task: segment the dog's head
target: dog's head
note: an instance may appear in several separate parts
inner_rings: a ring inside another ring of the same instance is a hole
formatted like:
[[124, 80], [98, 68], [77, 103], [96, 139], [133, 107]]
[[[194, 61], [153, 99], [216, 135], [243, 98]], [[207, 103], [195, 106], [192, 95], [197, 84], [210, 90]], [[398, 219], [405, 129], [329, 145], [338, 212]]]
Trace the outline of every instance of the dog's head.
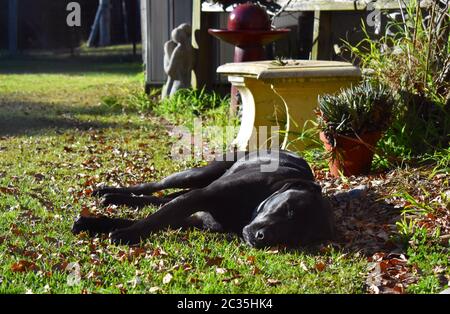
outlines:
[[320, 186], [311, 181], [300, 181], [302, 182], [287, 183], [280, 189], [266, 199], [259, 205], [251, 222], [243, 228], [243, 236], [245, 241], [250, 245], [257, 248], [268, 247], [281, 244], [290, 246], [310, 244], [317, 241], [329, 239], [333, 237], [334, 231], [334, 222], [329, 203], [322, 195]]

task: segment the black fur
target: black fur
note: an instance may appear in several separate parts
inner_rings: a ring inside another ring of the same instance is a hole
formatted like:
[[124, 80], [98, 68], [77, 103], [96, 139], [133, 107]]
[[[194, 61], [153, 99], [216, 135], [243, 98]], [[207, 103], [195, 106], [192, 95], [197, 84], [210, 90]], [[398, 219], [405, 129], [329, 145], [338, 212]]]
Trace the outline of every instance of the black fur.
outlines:
[[[334, 230], [333, 217], [327, 200], [323, 198], [320, 186], [316, 184], [311, 170], [306, 161], [294, 154], [286, 151], [280, 151], [258, 155], [255, 151], [234, 161], [214, 161], [205, 167], [195, 168], [171, 175], [161, 181], [124, 188], [114, 188], [106, 187], [95, 191], [94, 195], [103, 197], [103, 205], [115, 204], [139, 207], [150, 205], [163, 205], [158, 211], [144, 219], [138, 221], [100, 217], [81, 217], [74, 224], [72, 232], [109, 233], [113, 242], [120, 243], [134, 244], [148, 237], [153, 232], [170, 227], [174, 228], [202, 225], [206, 228], [236, 233], [242, 236], [249, 245], [256, 247], [265, 247], [279, 244], [290, 245], [306, 244], [332, 238]], [[183, 190], [161, 198], [150, 195], [154, 192], [169, 188], [178, 188]], [[278, 168], [272, 172], [262, 172], [260, 167], [271, 162], [279, 162]], [[230, 154], [224, 160], [234, 160]]]

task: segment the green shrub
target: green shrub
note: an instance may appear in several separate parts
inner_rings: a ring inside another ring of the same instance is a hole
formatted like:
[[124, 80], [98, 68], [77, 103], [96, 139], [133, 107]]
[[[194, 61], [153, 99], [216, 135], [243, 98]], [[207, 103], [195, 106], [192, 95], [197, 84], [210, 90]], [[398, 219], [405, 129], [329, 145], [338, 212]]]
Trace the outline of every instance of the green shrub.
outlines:
[[100, 102], [100, 106], [104, 108], [108, 111], [115, 112], [123, 111], [136, 112], [148, 112], [152, 110], [155, 106], [156, 102], [156, 97], [159, 92], [158, 90], [153, 90], [148, 96], [144, 91], [139, 89], [133, 90], [126, 90], [118, 94], [107, 95], [102, 97]]
[[366, 73], [372, 73], [367, 77], [374, 82], [379, 82], [390, 87], [394, 91], [394, 96], [398, 105], [392, 125], [387, 131], [385, 136], [380, 142], [380, 147], [389, 155], [397, 156], [401, 159], [407, 159], [447, 147], [450, 139], [450, 112], [449, 108], [450, 90], [450, 62], [449, 17], [447, 9], [439, 6], [438, 2], [431, 2], [429, 7], [420, 9], [417, 1], [412, 0], [402, 14], [402, 21], [389, 21], [385, 35], [378, 39], [374, 39], [369, 36], [364, 26], [365, 39], [356, 45], [345, 44], [353, 56], [355, 62], [359, 62]]
[[319, 97], [319, 107], [320, 113], [318, 117], [319, 127], [325, 134], [332, 143], [337, 134], [353, 136], [375, 131], [379, 131], [384, 132], [390, 125], [394, 103], [390, 90], [384, 86], [366, 81], [359, 85], [346, 89], [335, 95], [326, 95]]
[[223, 97], [214, 92], [206, 92], [203, 88], [202, 90], [192, 89], [182, 89], [169, 98], [164, 99], [156, 104], [153, 109], [153, 112], [163, 117], [173, 124], [182, 124], [192, 130], [194, 119], [202, 119], [203, 125], [224, 127], [237, 125], [237, 119], [231, 116], [229, 108], [230, 99], [229, 96]]

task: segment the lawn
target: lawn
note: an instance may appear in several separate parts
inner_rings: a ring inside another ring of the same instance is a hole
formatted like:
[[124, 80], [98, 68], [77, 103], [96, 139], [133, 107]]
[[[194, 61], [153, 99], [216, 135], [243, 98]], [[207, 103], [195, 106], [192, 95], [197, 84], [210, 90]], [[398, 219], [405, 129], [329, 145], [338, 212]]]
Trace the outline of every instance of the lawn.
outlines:
[[[316, 247], [293, 250], [283, 248], [251, 249], [235, 236], [194, 231], [171, 230], [158, 233], [135, 247], [111, 245], [106, 238], [90, 238], [85, 235], [75, 236], [69, 231], [80, 211], [126, 217], [143, 217], [157, 209], [149, 207], [141, 211], [117, 207], [101, 208], [95, 198], [90, 197], [93, 188], [103, 184], [124, 185], [159, 179], [173, 172], [199, 163], [171, 160], [169, 151], [174, 140], [170, 135], [170, 121], [165, 110], [130, 110], [114, 102], [140, 93], [143, 78], [141, 65], [130, 56], [121, 54], [95, 53], [85, 50], [76, 57], [47, 54], [0, 60], [0, 293], [365, 293], [384, 288], [387, 292], [438, 292], [448, 284], [450, 274], [447, 243], [440, 236], [421, 228], [407, 227], [404, 208], [410, 208], [409, 214], [420, 224], [431, 214], [443, 219], [439, 230], [448, 230], [446, 197], [434, 198], [449, 190], [448, 172], [436, 171], [430, 179], [432, 167], [416, 169], [393, 169], [368, 177], [345, 179], [331, 179], [324, 170], [317, 170], [316, 175], [335, 206], [339, 235], [337, 241]], [[370, 192], [362, 199], [346, 199], [335, 193], [349, 190], [362, 184], [370, 187]], [[424, 214], [417, 214], [423, 202], [432, 207]], [[407, 195], [422, 202], [416, 204], [407, 199]], [[394, 195], [401, 188], [402, 194]], [[440, 191], [432, 190], [439, 185]]]

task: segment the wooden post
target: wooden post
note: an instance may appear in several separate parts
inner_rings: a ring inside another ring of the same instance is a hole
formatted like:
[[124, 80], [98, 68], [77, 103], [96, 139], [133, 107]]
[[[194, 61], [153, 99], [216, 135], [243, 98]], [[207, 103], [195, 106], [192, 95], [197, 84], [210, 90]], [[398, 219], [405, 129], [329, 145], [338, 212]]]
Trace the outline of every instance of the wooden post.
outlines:
[[18, 49], [18, 42], [17, 38], [18, 34], [18, 19], [17, 0], [9, 0], [8, 6], [9, 10], [8, 21], [8, 31], [9, 29], [8, 35], [9, 33], [8, 37], [9, 45], [8, 43], [9, 52], [12, 54], [16, 54]]
[[137, 52], [137, 44], [139, 28], [139, 24], [140, 8], [139, 0], [134, 0], [130, 2], [130, 11], [133, 13], [131, 14], [132, 20], [132, 31], [131, 36], [133, 47], [133, 56], [136, 56]]
[[323, 11], [316, 10], [314, 13], [313, 39], [311, 58], [313, 60], [331, 60], [333, 55], [332, 56], [331, 33], [331, 11]]
[[87, 44], [88, 47], [92, 47], [95, 46], [95, 42], [97, 35], [100, 23], [100, 19], [102, 14], [103, 7], [102, 4], [102, 0], [99, 0], [99, 4], [93, 24], [91, 28], [91, 31], [88, 39]]
[[[197, 65], [196, 68], [198, 68], [198, 64], [199, 60], [198, 61], [200, 45], [196, 36], [198, 36], [201, 28], [201, 6], [202, 1], [200, 0], [193, 0], [192, 9], [192, 24], [191, 22], [192, 30], [192, 45], [197, 53], [196, 54], [197, 59], [196, 61]], [[197, 76], [196, 70], [195, 68], [192, 72], [191, 79], [191, 84], [193, 88], [198, 88], [199, 83], [199, 79]]]
[[315, 10], [314, 13], [313, 32], [313, 38], [311, 55], [311, 59], [313, 60], [317, 60], [318, 58], [318, 52], [319, 38], [320, 32], [319, 34], [320, 26], [320, 13], [322, 13], [318, 10]]
[[101, 0], [99, 4], [103, 7], [102, 12], [100, 19], [100, 33], [99, 46], [106, 46], [110, 45], [111, 41], [111, 10], [110, 1], [108, 0]]
[[145, 89], [146, 93], [150, 93], [150, 75], [149, 71], [150, 61], [149, 25], [150, 5], [149, 0], [140, 0], [141, 20], [141, 26], [142, 48], [142, 56], [145, 69]]
[[128, 21], [128, 16], [127, 5], [125, 0], [122, 0], [122, 15], [124, 30], [123, 28], [124, 34], [124, 40], [127, 44], [129, 42], [129, 38]]

